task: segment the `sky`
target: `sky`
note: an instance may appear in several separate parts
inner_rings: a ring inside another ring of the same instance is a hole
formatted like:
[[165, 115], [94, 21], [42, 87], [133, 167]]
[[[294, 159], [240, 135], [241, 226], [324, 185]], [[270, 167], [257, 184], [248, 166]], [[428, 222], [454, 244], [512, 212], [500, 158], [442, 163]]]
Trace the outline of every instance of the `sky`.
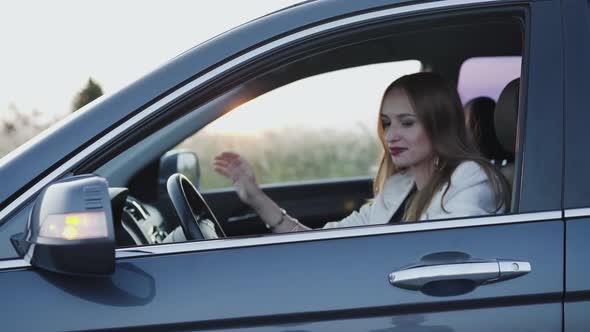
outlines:
[[[97, 1], [77, 0], [25, 1], [0, 2], [0, 13], [6, 14], [0, 20], [0, 39], [3, 51], [0, 63], [0, 119], [11, 115], [8, 109], [13, 106], [23, 113], [37, 112], [38, 121], [60, 117], [70, 113], [72, 100], [91, 78], [101, 86], [105, 94], [113, 93], [190, 48], [236, 26], [266, 14], [294, 4], [301, 0], [258, 0], [238, 1], [234, 0], [198, 1], [171, 0], [167, 1], [127, 0], [123, 1], [105, 0]], [[325, 75], [281, 88], [247, 103], [209, 128], [230, 133], [251, 134], [275, 127], [315, 124], [338, 129], [357, 127], [359, 122], [372, 131], [381, 94], [392, 79], [408, 72], [408, 68], [394, 64]], [[339, 84], [347, 81], [365, 82], [362, 87]], [[414, 63], [409, 71], [420, 69]], [[357, 115], [343, 117], [343, 113]]]
[[256, 135], [268, 130], [298, 128], [344, 131], [355, 130], [376, 135], [377, 119], [383, 94], [387, 86], [395, 79], [404, 75], [420, 71], [421, 65], [420, 61], [410, 60], [389, 63], [375, 64], [335, 71], [306, 78], [275, 89], [237, 107], [225, 116], [209, 125], [206, 129], [221, 133], [229, 134]]
[[62, 0], [42, 1], [20, 0], [0, 2], [0, 41], [1, 45], [0, 70], [0, 115], [6, 115], [10, 103], [22, 112], [30, 112], [34, 109], [47, 116], [69, 113], [74, 95], [84, 87], [90, 77], [100, 84], [106, 94], [115, 92], [179, 54], [229, 29], [268, 13], [296, 3], [301, 0], [250, 0], [246, 1], [226, 0], [165, 0], [103, 0], [99, 1], [79, 0]]
[[[73, 98], [86, 84], [90, 77], [100, 85], [106, 94], [113, 93], [153, 70], [184, 51], [236, 26], [266, 14], [300, 2], [300, 0], [160, 0], [156, 1], [146, 0], [63, 0], [41, 1], [21, 0], [0, 2], [0, 40], [2, 52], [0, 59], [0, 118], [9, 116], [11, 104], [24, 114], [37, 110], [41, 118], [52, 119], [70, 113]], [[384, 89], [394, 78], [420, 69], [420, 64], [409, 62], [368, 66], [359, 70], [354, 69], [321, 75], [280, 88], [241, 106], [209, 127], [236, 133], [249, 134], [278, 125], [286, 126], [310, 123], [310, 118], [314, 118], [314, 124], [336, 128], [358, 127], [359, 122], [368, 130], [374, 130], [379, 103]], [[490, 63], [473, 63], [471, 67], [477, 69], [459, 81], [459, 91], [465, 100], [480, 95], [487, 95], [496, 98], [503, 86], [520, 72], [520, 59], [514, 59], [506, 63], [510, 70], [494, 70], [512, 77], [499, 77], [494, 89], [480, 86], [482, 73], [490, 67]], [[364, 82], [351, 85], [345, 82]]]

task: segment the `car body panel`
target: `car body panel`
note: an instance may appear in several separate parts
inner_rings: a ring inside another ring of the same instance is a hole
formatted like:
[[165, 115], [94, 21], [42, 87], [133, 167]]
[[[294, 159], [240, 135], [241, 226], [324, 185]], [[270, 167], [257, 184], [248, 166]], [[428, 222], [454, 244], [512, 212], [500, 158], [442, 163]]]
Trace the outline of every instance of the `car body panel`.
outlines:
[[[278, 326], [311, 321], [332, 321], [331, 326], [344, 328], [351, 317], [365, 318], [377, 314], [378, 322], [391, 324], [392, 319], [404, 320], [430, 312], [440, 312], [447, 326], [453, 330], [465, 330], [467, 324], [464, 310], [477, 309], [472, 312], [490, 319], [497, 308], [510, 308], [521, 313], [520, 317], [531, 314], [528, 309], [556, 318], [561, 315], [561, 292], [563, 284], [563, 224], [559, 221], [415, 232], [331, 240], [281, 244], [154, 256], [118, 259], [115, 275], [102, 279], [69, 277], [31, 270], [0, 273], [0, 291], [6, 295], [15, 284], [27, 285], [13, 301], [0, 301], [0, 312], [37, 312], [37, 319], [23, 321], [19, 315], [3, 317], [3, 326], [25, 330], [75, 330], [158, 325], [165, 330], [177, 324], [196, 329], [207, 327], [224, 328], [270, 324]], [[388, 274], [429, 254], [447, 251], [459, 251], [484, 259], [506, 258], [529, 261], [533, 272], [518, 278], [481, 286], [466, 294], [453, 296], [431, 296], [390, 286]], [[503, 318], [489, 323], [489, 331], [517, 326], [537, 330], [557, 326], [555, 321], [540, 327], [534, 319], [522, 321], [510, 321]], [[186, 244], [196, 248], [205, 243]], [[110, 317], [105, 321], [94, 317]]]
[[564, 149], [565, 154], [564, 193], [564, 208], [569, 209], [590, 207], [590, 202], [590, 156], [587, 146], [590, 137], [587, 126], [590, 121], [590, 114], [588, 110], [588, 77], [590, 77], [590, 65], [587, 60], [590, 56], [590, 10], [587, 2], [579, 1], [565, 1], [564, 9], [564, 51], [568, 58], [565, 64], [566, 81], [564, 90], [566, 95], [565, 104], [565, 123], [567, 127]]
[[567, 220], [566, 225], [566, 269], [564, 315], [565, 323], [565, 327], [564, 331], [569, 332], [584, 331], [588, 329], [588, 312], [590, 312], [590, 268], [588, 268], [588, 263], [590, 259], [590, 244], [587, 239], [590, 235], [590, 218], [584, 218]]
[[[529, 38], [528, 55], [525, 47], [525, 56], [528, 60], [528, 68], [523, 66], [523, 80], [521, 84], [521, 90], [526, 97], [521, 99], [520, 109], [527, 109], [526, 116], [522, 111], [519, 120], [520, 131], [524, 133], [524, 141], [516, 141], [517, 150], [524, 151], [522, 157], [522, 174], [526, 174], [521, 180], [518, 206], [520, 212], [561, 209], [562, 185], [562, 175], [563, 142], [561, 138], [563, 134], [563, 56], [561, 48], [556, 45], [562, 45], [562, 36], [560, 32], [561, 22], [560, 15], [554, 15], [560, 11], [560, 1], [555, 1], [535, 3], [531, 7], [531, 28]], [[556, 176], [547, 176], [548, 172]], [[526, 121], [526, 128], [522, 126]]]
[[564, 214], [566, 218], [566, 273], [564, 316], [564, 332], [575, 332], [588, 330], [588, 314], [590, 310], [590, 270], [588, 263], [590, 256], [590, 246], [588, 240], [590, 236], [590, 183], [590, 155], [588, 151], [588, 143], [590, 139], [590, 132], [587, 127], [590, 122], [590, 115], [588, 111], [588, 77], [590, 77], [590, 66], [587, 61], [590, 54], [590, 8], [588, 2], [580, 1], [563, 1], [564, 23], [564, 52], [566, 56], [565, 69], [565, 124], [566, 128], [564, 149], [565, 153], [564, 172]]
[[570, 295], [586, 293], [590, 292], [590, 270], [587, 265], [590, 258], [590, 245], [588, 242], [588, 236], [590, 236], [590, 218], [582, 218], [578, 219], [571, 219], [566, 222], [567, 235], [566, 236], [566, 262], [567, 266], [566, 289], [566, 297]]

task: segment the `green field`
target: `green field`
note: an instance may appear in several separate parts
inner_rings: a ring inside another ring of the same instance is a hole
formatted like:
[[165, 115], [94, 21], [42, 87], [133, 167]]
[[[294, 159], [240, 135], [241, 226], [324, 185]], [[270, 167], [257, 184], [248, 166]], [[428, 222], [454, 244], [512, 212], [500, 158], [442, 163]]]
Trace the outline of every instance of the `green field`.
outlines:
[[180, 144], [178, 148], [184, 148], [196, 152], [200, 159], [202, 176], [201, 187], [204, 190], [231, 186], [231, 181], [215, 172], [212, 165], [215, 156], [223, 151], [231, 151], [239, 153], [248, 159], [253, 166], [259, 183], [264, 184], [281, 182], [363, 176], [373, 176], [376, 171], [376, 165], [379, 154], [379, 146], [376, 138], [367, 131], [349, 131], [315, 130], [291, 128], [279, 131], [268, 131], [256, 136], [248, 135], [225, 135], [203, 132], [192, 137]]
[[[202, 176], [201, 185], [202, 190], [230, 187], [231, 181], [215, 172], [213, 168], [214, 157], [224, 151], [233, 151], [239, 153], [248, 159], [253, 166], [259, 183], [264, 184], [282, 182], [362, 176], [373, 176], [376, 171], [376, 165], [379, 154], [379, 145], [375, 136], [367, 129], [345, 131], [292, 128], [287, 128], [279, 130], [267, 131], [257, 135], [233, 135], [216, 133], [205, 130], [189, 138], [178, 146], [196, 152], [200, 160]], [[0, 158], [22, 144], [44, 128], [40, 126], [21, 126], [15, 131], [2, 133], [0, 141]]]

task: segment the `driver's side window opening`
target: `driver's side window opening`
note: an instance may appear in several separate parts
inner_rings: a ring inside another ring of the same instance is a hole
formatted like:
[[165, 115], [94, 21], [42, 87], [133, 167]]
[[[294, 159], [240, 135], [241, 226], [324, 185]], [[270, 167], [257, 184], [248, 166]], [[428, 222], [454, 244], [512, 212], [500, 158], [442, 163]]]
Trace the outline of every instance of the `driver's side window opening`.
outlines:
[[[332, 221], [338, 221], [353, 215], [374, 198], [373, 182], [383, 148], [377, 129], [384, 126], [380, 113], [383, 96], [387, 86], [401, 76], [418, 72], [430, 72], [440, 76], [456, 88], [464, 103], [475, 97], [490, 95], [486, 93], [469, 94], [476, 84], [490, 84], [501, 91], [510, 79], [488, 80], [489, 76], [476, 74], [477, 81], [469, 81], [468, 69], [474, 59], [508, 57], [521, 61], [523, 43], [521, 22], [507, 18], [504, 22], [496, 18], [487, 21], [481, 17], [474, 17], [423, 23], [417, 28], [412, 25], [379, 30], [378, 38], [354, 35], [356, 42], [315, 53], [311, 52], [286, 64], [278, 54], [276, 67], [269, 65], [258, 73], [248, 73], [248, 78], [204, 104], [196, 105], [193, 111], [167, 125], [101, 168], [98, 173], [108, 178], [112, 186], [129, 187], [130, 201], [141, 206], [148, 216], [140, 221], [134, 219], [131, 210], [123, 222], [137, 224], [145, 239], [120, 245], [153, 244], [184, 241], [186, 227], [181, 227], [178, 210], [171, 203], [167, 181], [173, 173], [184, 172], [197, 187], [219, 223], [208, 223], [208, 232], [225, 233], [228, 237], [247, 236], [270, 233], [258, 211], [243, 202], [232, 186], [231, 176], [222, 177], [214, 169], [214, 157], [227, 150], [241, 153], [252, 163], [254, 172], [262, 189], [289, 217], [296, 218], [307, 229], [320, 229]], [[500, 129], [516, 136], [516, 108]], [[373, 214], [383, 220], [365, 225], [389, 223], [388, 214]], [[277, 224], [284, 220], [280, 212], [267, 218]], [[510, 73], [515, 77], [521, 76], [519, 67]], [[412, 206], [411, 198], [398, 203]], [[400, 213], [397, 218], [404, 221], [408, 214]], [[499, 96], [492, 95], [493, 102], [500, 103]], [[191, 212], [201, 218], [200, 210]], [[409, 196], [418, 190], [409, 188]], [[468, 123], [461, 123], [466, 131]], [[191, 215], [190, 208], [184, 214]]]

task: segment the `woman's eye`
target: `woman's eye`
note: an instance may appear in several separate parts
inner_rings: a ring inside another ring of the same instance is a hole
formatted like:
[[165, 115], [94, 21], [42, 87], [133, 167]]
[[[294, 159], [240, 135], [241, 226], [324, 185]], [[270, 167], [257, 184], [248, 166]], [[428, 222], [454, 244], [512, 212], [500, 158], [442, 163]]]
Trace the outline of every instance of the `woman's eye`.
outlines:
[[414, 123], [414, 121], [410, 121], [412, 120], [408, 121], [401, 121], [401, 125], [404, 127], [411, 127]]
[[385, 121], [382, 121], [382, 127], [384, 128], [389, 127], [390, 123]]

